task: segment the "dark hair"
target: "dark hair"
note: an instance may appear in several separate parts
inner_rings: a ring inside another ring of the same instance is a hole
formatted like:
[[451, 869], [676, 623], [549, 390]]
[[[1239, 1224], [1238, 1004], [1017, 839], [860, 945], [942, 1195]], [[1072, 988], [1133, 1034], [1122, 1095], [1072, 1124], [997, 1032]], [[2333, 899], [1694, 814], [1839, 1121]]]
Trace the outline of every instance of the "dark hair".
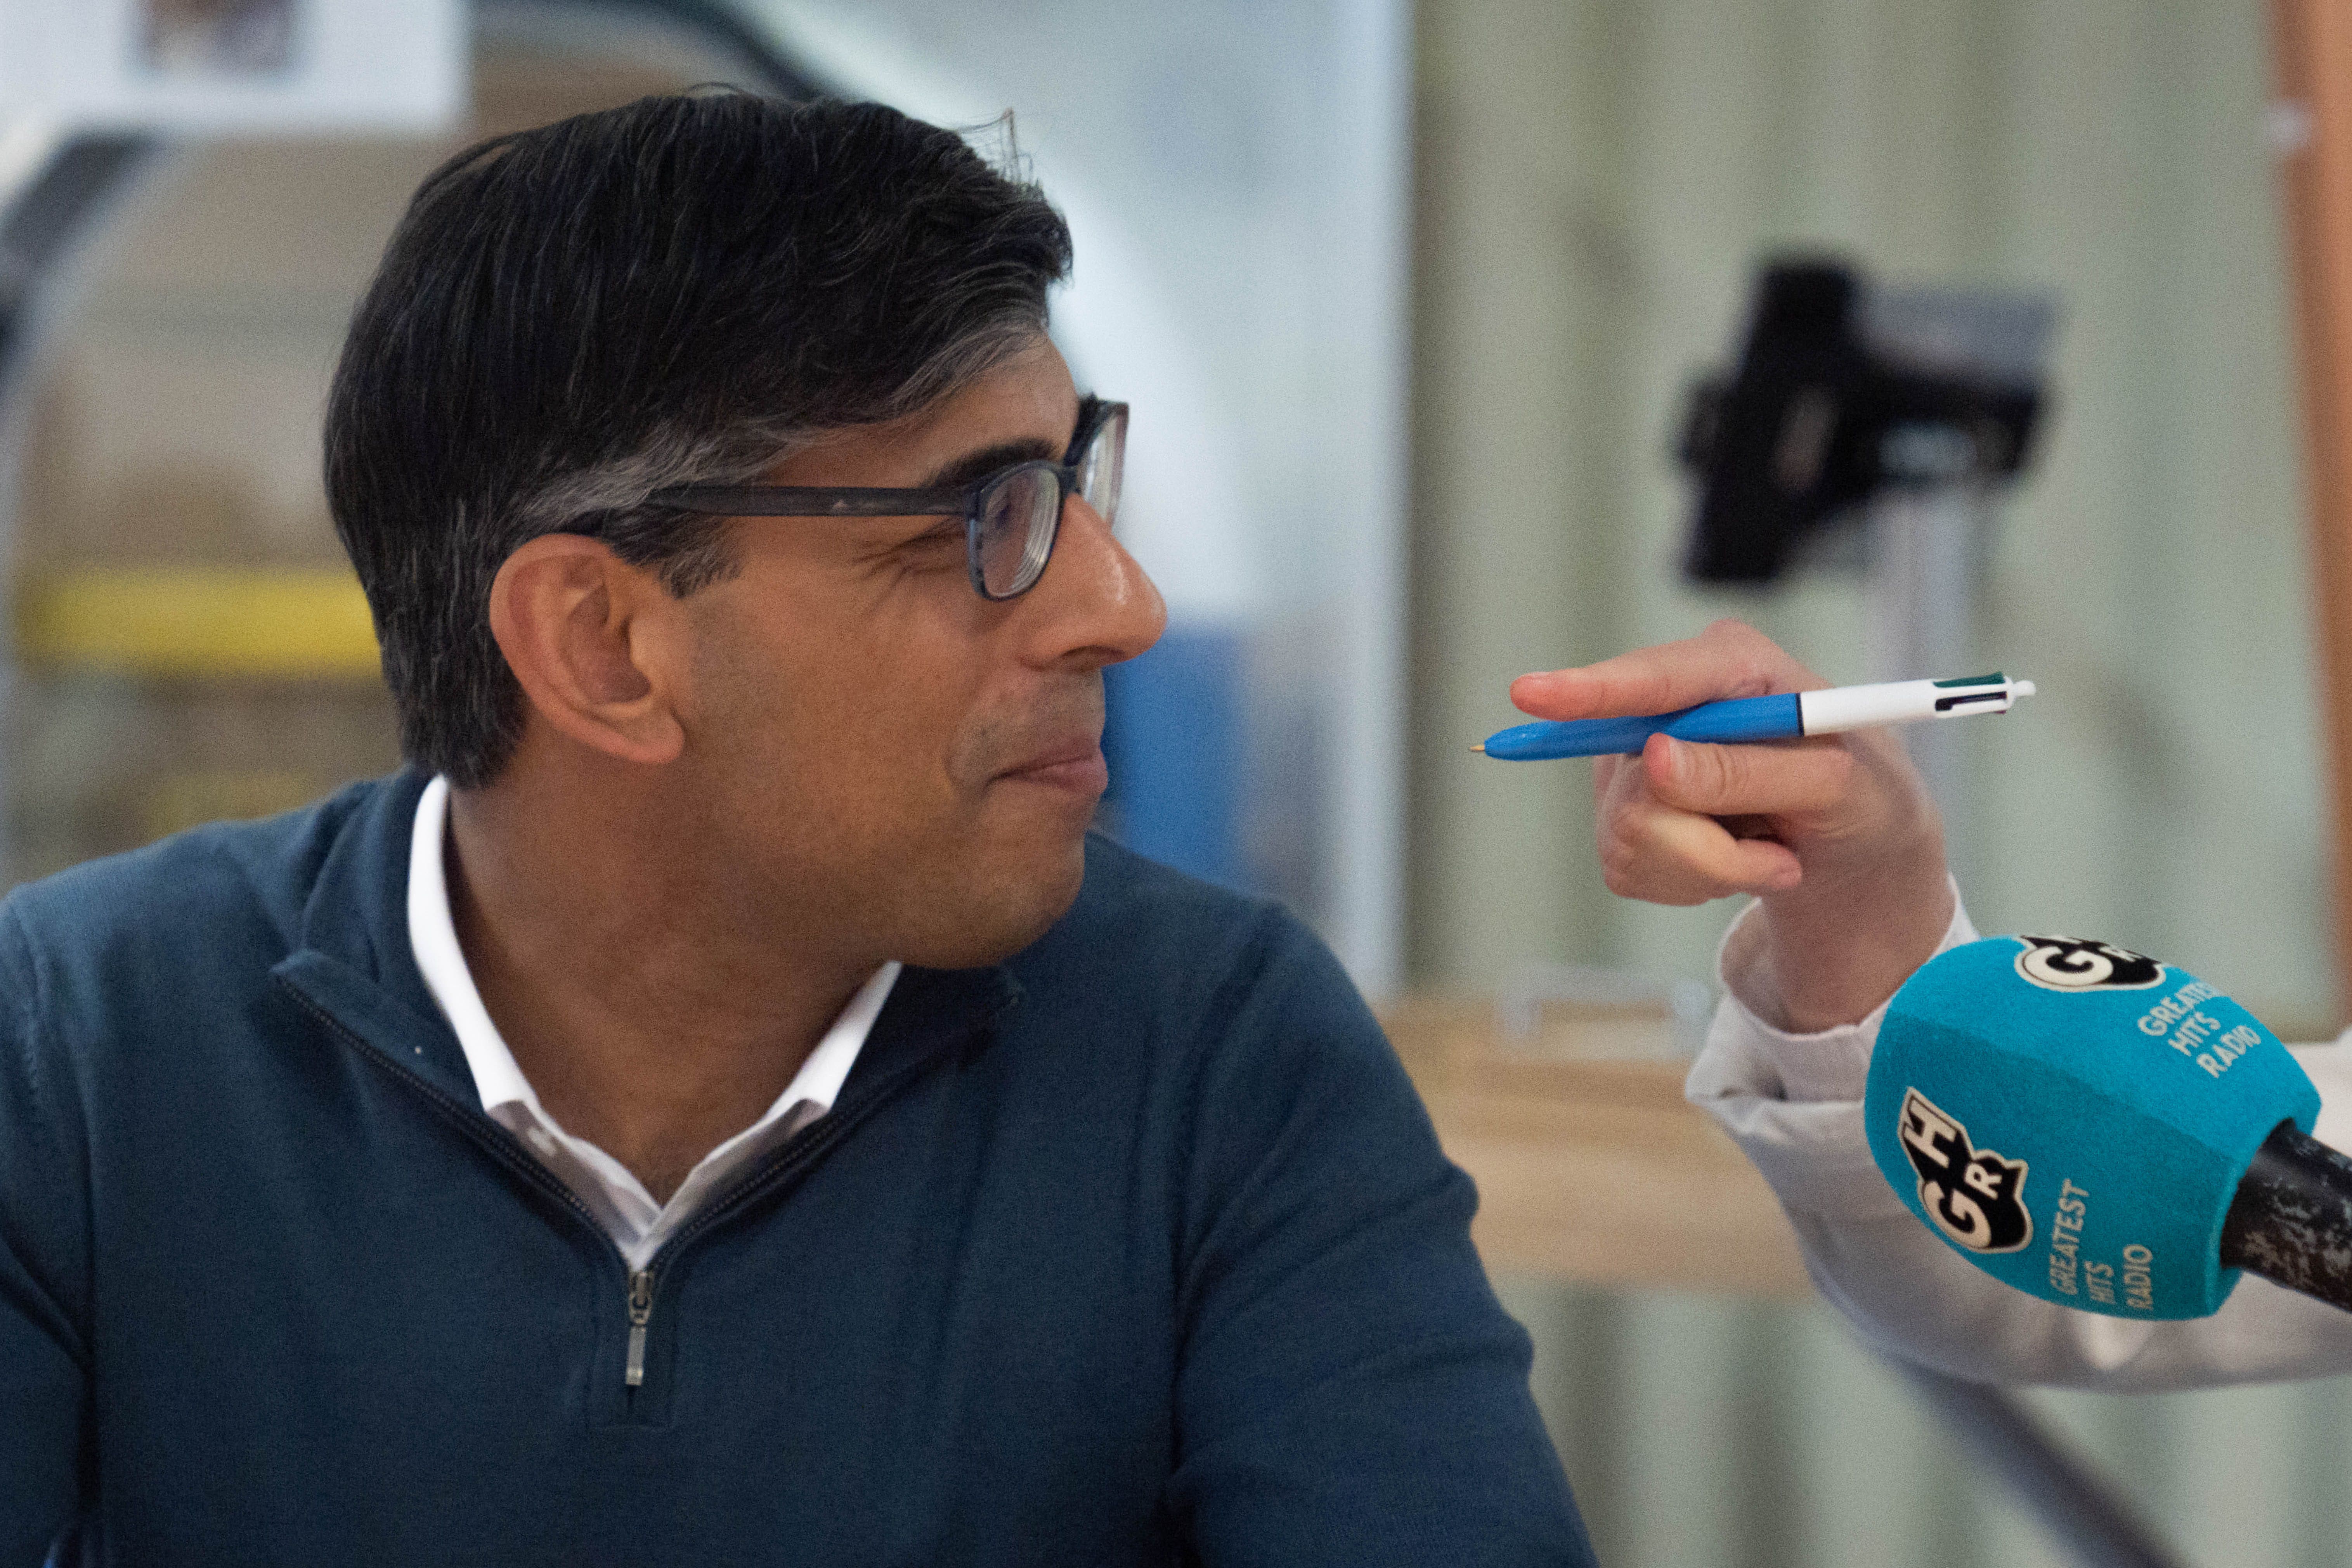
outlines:
[[994, 168], [959, 136], [875, 104], [785, 103], [730, 91], [655, 98], [485, 142], [444, 163], [415, 195], [356, 313], [334, 377], [325, 424], [325, 483], [335, 526], [367, 593], [407, 757], [465, 788], [488, 783], [505, 765], [521, 729], [521, 694], [488, 629], [488, 590], [505, 558], [528, 539], [556, 531], [594, 534], [682, 596], [731, 571], [723, 522], [646, 504], [651, 491], [677, 482], [746, 482], [819, 430], [887, 420], [926, 406], [1033, 341], [1045, 327], [1045, 293], [1071, 261], [1067, 226], [1034, 187]]

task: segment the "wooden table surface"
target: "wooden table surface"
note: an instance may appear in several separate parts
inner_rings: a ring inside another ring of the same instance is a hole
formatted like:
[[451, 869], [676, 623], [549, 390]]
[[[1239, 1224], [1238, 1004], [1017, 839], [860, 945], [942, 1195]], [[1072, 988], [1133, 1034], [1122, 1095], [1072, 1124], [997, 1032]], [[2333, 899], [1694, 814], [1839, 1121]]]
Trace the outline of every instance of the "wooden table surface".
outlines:
[[1476, 1182], [1482, 1200], [1472, 1235], [1491, 1269], [1582, 1282], [1792, 1299], [1811, 1293], [1793, 1237], [1768, 1186], [1723, 1132], [1681, 1097], [1686, 1062], [1674, 1057], [1666, 1017], [1626, 1009], [1549, 1010], [1537, 1039], [1505, 1038], [1490, 1002], [1410, 995], [1382, 1009], [1382, 1021], [1423, 1097], [1447, 1152]]

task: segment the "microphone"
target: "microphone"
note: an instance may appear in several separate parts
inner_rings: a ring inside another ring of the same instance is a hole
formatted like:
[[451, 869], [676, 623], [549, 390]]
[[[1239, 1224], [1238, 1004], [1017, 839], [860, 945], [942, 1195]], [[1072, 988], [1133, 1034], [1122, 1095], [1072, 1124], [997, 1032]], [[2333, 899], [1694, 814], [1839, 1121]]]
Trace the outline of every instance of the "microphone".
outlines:
[[2003, 936], [1956, 947], [1924, 964], [1890, 1000], [1874, 1049], [1863, 1106], [1873, 1158], [1912, 1211], [1964, 1258], [2012, 1287], [2061, 1305], [2123, 1318], [2186, 1319], [2218, 1311], [2244, 1269], [2352, 1311], [2352, 1160], [2310, 1139], [2320, 1095], [2288, 1050], [2243, 1007], [2185, 971], [2106, 942], [2056, 936]]

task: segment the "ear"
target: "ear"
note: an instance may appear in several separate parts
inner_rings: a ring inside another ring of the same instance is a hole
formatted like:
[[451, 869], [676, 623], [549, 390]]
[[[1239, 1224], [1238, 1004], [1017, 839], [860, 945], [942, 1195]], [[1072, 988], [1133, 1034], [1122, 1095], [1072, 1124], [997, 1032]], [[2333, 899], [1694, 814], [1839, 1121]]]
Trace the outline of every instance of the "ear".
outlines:
[[603, 542], [576, 534], [554, 533], [533, 538], [508, 556], [494, 580], [489, 597], [489, 627], [532, 709], [557, 731], [581, 744], [622, 761], [657, 765], [677, 760], [685, 741], [670, 692], [675, 604], [654, 574], [624, 562]]

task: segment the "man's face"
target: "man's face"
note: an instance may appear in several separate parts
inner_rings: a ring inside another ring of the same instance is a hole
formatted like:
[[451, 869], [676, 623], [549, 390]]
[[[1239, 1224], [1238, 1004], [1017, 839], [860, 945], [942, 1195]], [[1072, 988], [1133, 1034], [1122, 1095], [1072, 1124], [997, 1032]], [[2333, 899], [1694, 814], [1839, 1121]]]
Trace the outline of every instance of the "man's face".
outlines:
[[[742, 894], [816, 916], [843, 950], [942, 968], [993, 963], [1030, 942], [1069, 906], [1083, 877], [1083, 835], [1105, 785], [1103, 668], [1150, 647], [1166, 623], [1158, 592], [1090, 507], [1068, 499], [1052, 560], [1035, 587], [1011, 602], [983, 601], [967, 579], [963, 519], [740, 519], [729, 525], [740, 572], [683, 600], [695, 647], [692, 686], [683, 703], [692, 798], [709, 810], [705, 839], [734, 858]], [[1062, 460], [1074, 432], [1079, 401], [1062, 357], [1044, 341], [929, 409], [889, 425], [843, 431], [775, 466], [764, 482], [793, 486], [920, 487], [961, 484], [1027, 458]]]

